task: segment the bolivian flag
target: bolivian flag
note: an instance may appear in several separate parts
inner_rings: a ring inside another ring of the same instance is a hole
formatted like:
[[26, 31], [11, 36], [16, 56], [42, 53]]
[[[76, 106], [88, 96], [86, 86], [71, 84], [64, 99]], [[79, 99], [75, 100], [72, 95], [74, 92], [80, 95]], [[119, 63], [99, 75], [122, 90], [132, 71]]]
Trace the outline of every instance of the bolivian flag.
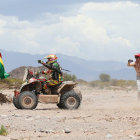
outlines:
[[10, 76], [10, 75], [5, 72], [4, 66], [1, 53], [0, 54], [0, 79], [4, 79]]

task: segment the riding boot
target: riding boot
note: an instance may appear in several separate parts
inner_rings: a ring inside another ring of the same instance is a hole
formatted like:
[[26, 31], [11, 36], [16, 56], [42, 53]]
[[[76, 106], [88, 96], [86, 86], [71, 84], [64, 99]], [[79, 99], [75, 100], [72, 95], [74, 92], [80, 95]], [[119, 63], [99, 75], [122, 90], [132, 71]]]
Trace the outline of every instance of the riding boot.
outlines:
[[50, 95], [51, 95], [51, 90], [46, 83], [45, 85], [44, 83], [44, 88], [43, 86], [45, 94]]

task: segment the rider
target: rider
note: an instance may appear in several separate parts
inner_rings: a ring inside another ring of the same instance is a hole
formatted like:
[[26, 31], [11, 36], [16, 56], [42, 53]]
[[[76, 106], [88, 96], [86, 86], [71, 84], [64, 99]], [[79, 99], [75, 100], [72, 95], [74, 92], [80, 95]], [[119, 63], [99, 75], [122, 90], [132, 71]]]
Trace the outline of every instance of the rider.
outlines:
[[137, 81], [138, 93], [138, 99], [140, 99], [140, 53], [136, 53], [138, 54], [135, 54], [135, 58], [136, 60], [137, 61], [133, 62], [134, 61], [129, 59], [128, 62], [128, 66], [134, 67], [136, 72], [137, 77]]
[[50, 87], [54, 87], [62, 83], [63, 82], [63, 78], [60, 65], [59, 65], [57, 61], [57, 57], [55, 54], [51, 54], [43, 58], [48, 59], [48, 60], [45, 64], [43, 61], [39, 60], [38, 59], [38, 63], [40, 63], [44, 65], [44, 66], [48, 68], [48, 71], [42, 71], [42, 74], [44, 74], [48, 75], [49, 78], [47, 80], [47, 85]]

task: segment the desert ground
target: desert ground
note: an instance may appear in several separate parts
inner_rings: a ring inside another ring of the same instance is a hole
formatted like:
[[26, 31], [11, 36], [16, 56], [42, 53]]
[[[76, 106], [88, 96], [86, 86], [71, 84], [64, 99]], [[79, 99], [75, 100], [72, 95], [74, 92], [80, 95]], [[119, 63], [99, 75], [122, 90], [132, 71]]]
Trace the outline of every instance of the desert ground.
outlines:
[[[3, 104], [0, 108], [0, 125], [4, 125], [8, 131], [8, 136], [0, 136], [0, 140], [106, 140], [110, 139], [115, 140], [129, 140], [133, 139], [140, 140], [140, 102], [137, 98], [137, 90], [132, 90], [131, 88], [127, 89], [96, 89], [91, 87], [85, 86], [80, 86], [82, 92], [83, 98], [80, 108], [77, 110], [64, 110], [58, 109], [55, 104], [45, 104], [39, 103], [35, 110], [19, 110], [15, 108], [13, 104]], [[1, 93], [12, 96], [14, 90], [2, 90]]]

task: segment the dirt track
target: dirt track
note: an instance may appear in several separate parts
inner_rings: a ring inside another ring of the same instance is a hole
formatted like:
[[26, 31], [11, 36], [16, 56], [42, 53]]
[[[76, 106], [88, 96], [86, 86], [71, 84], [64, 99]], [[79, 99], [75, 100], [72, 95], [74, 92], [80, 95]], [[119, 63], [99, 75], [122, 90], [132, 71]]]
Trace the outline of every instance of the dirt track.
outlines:
[[[8, 136], [0, 136], [0, 140], [61, 140], [106, 140], [110, 139], [115, 140], [128, 140], [135, 139], [140, 140], [140, 101], [138, 104], [137, 97], [137, 91], [129, 90], [128, 91], [122, 90], [98, 90], [87, 87], [81, 87], [83, 94], [83, 100], [81, 106], [78, 110], [71, 110], [73, 111], [65, 110], [61, 110], [57, 108], [55, 104], [39, 104], [35, 110], [17, 110], [11, 103], [10, 105], [6, 104], [0, 107], [0, 125], [2, 124], [7, 127], [9, 133]], [[4, 90], [3, 93], [6, 94], [12, 94], [12, 90]]]

